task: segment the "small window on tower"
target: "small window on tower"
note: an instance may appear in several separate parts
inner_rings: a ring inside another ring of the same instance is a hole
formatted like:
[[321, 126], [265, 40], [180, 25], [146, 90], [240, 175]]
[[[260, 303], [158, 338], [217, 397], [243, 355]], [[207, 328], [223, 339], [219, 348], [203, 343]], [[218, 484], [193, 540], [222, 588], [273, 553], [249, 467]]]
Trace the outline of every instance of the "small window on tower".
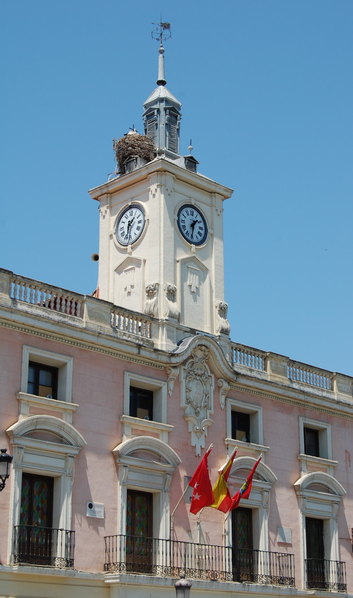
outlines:
[[33, 395], [57, 399], [58, 368], [53, 367], [33, 362], [29, 362], [28, 371], [28, 383], [27, 392]]

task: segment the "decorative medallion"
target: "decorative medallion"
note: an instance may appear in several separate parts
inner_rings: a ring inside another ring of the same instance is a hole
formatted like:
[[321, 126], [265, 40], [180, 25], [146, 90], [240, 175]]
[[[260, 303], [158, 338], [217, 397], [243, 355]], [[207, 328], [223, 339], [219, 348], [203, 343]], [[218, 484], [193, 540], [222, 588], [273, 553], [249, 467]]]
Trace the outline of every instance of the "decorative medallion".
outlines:
[[198, 345], [192, 352], [192, 356], [183, 368], [183, 380], [181, 401], [181, 405], [185, 412], [184, 417], [188, 423], [188, 428], [191, 435], [191, 445], [196, 447], [196, 456], [201, 456], [201, 448], [205, 448], [205, 438], [207, 435], [207, 428], [213, 424], [213, 420], [209, 418], [213, 411], [213, 394], [214, 382], [213, 377], [206, 363], [209, 355], [209, 349], [203, 345]]

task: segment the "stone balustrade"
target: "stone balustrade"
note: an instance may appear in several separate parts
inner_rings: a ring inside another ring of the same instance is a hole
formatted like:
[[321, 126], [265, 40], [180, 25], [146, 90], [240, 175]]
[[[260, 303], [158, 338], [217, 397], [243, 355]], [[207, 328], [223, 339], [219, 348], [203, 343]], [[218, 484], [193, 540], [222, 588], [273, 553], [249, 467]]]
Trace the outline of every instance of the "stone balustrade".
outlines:
[[296, 362], [290, 361], [287, 367], [287, 375], [289, 379], [306, 384], [314, 386], [328, 390], [333, 390], [333, 373], [328, 372], [321, 370], [315, 369], [311, 367]]
[[[0, 269], [0, 305], [9, 308], [30, 311], [42, 316], [48, 311], [58, 314], [55, 318], [61, 320], [69, 317], [71, 322], [78, 322], [81, 327], [100, 331], [110, 334], [116, 333], [118, 337], [126, 339], [139, 339], [139, 343], [165, 348], [160, 340], [162, 328], [167, 324], [164, 320], [159, 321], [151, 317], [116, 306], [109, 302], [87, 295], [81, 295], [31, 279], [15, 275], [11, 271]], [[351, 402], [353, 393], [353, 381], [351, 377], [313, 367], [274, 353], [262, 351], [226, 340], [226, 347], [222, 347], [234, 367], [240, 373], [288, 386], [311, 389], [315, 392], [320, 392], [330, 397]], [[175, 326], [175, 322], [169, 322], [170, 326]], [[222, 346], [222, 340], [215, 337]], [[183, 333], [187, 336], [187, 331], [183, 328]], [[226, 349], [230, 346], [230, 353]]]
[[114, 307], [111, 311], [111, 324], [112, 328], [118, 331], [126, 332], [146, 338], [151, 339], [151, 325], [152, 321], [151, 318], [114, 306]]
[[238, 344], [231, 343], [231, 347], [232, 363], [235, 364], [263, 371], [265, 370], [265, 361], [266, 353], [258, 351], [246, 346]]
[[77, 317], [82, 317], [83, 297], [64, 290], [60, 288], [46, 285], [40, 282], [14, 275], [16, 276], [10, 276], [9, 285], [9, 294], [10, 298], [30, 304], [45, 308]]

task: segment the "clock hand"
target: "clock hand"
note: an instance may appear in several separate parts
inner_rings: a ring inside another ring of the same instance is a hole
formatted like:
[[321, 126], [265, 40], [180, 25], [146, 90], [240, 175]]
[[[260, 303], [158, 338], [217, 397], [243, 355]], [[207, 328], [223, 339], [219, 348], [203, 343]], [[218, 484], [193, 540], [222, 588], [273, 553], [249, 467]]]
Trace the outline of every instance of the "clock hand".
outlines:
[[192, 235], [192, 239], [194, 234], [194, 229], [197, 222], [198, 222], [197, 218], [196, 220], [193, 220], [192, 224], [191, 222]]

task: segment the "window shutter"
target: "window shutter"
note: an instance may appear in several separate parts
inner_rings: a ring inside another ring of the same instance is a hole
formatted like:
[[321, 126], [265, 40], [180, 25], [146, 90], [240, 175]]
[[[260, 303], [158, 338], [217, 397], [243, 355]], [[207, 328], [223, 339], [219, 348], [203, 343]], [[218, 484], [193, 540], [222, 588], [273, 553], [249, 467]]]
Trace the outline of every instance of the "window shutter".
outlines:
[[176, 153], [178, 152], [177, 125], [177, 118], [173, 115], [169, 115], [168, 122], [168, 149]]

